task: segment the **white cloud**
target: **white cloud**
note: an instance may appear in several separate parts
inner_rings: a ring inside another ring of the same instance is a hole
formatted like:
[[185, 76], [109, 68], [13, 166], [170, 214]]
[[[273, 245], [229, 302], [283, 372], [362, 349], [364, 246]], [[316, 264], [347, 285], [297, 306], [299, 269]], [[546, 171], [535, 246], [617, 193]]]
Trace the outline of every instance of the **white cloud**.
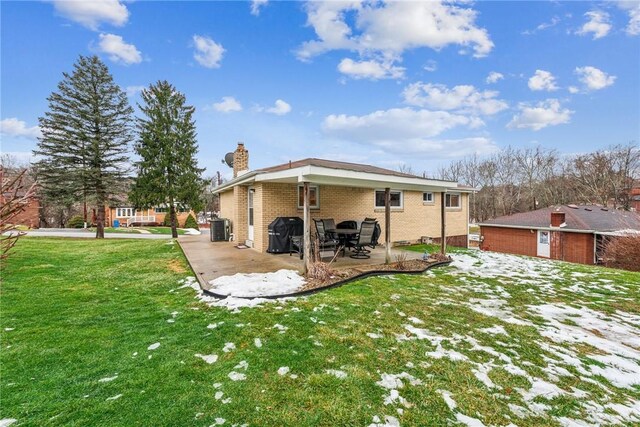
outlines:
[[504, 75], [503, 74], [498, 72], [494, 71], [490, 72], [486, 79], [486, 83], [489, 84], [493, 84], [499, 81], [500, 80], [504, 79]]
[[590, 11], [584, 14], [587, 18], [587, 22], [575, 33], [581, 35], [586, 35], [593, 34], [593, 40], [598, 39], [607, 35], [612, 27], [610, 23], [609, 14], [603, 11], [593, 10], [595, 11]]
[[461, 5], [438, 1], [414, 2], [397, 1], [389, 2], [337, 2], [333, 1], [319, 2], [306, 2], [307, 24], [315, 30], [318, 39], [304, 42], [296, 52], [299, 60], [308, 60], [313, 57], [332, 50], [348, 50], [358, 52], [363, 62], [373, 59], [387, 61], [392, 63], [401, 60], [403, 52], [409, 49], [426, 47], [437, 50], [453, 45], [462, 46], [461, 52], [466, 53], [470, 49], [475, 57], [483, 57], [490, 53], [494, 46], [486, 30], [475, 25], [477, 12], [465, 4]]
[[194, 34], [193, 39], [195, 49], [194, 58], [199, 64], [207, 68], [219, 68], [225, 50], [222, 45], [217, 43], [210, 38], [205, 36], [195, 35]]
[[237, 101], [234, 97], [228, 96], [223, 96], [221, 102], [213, 104], [213, 108], [217, 111], [225, 113], [242, 111], [242, 106], [239, 101]]
[[57, 12], [63, 16], [78, 23], [92, 30], [97, 31], [102, 22], [117, 26], [123, 26], [127, 21], [129, 16], [129, 12], [125, 5], [118, 0], [83, 1], [75, 0], [53, 0], [54, 7]]
[[526, 35], [532, 35], [540, 31], [546, 30], [546, 29], [554, 27], [559, 23], [561, 22], [561, 20], [558, 16], [554, 16], [549, 22], [542, 23], [537, 26], [534, 30], [526, 30], [521, 33], [521, 34]]
[[579, 92], [579, 89], [575, 86], [570, 86], [569, 85], [568, 90], [571, 94], [575, 94]]
[[268, 0], [252, 0], [250, 8], [251, 12], [252, 15], [257, 16], [260, 14], [260, 9], [264, 7], [268, 2]]
[[583, 83], [587, 90], [599, 90], [609, 86], [613, 85], [616, 79], [616, 76], [611, 76], [599, 69], [591, 66], [586, 66], [584, 67], [576, 67], [575, 72], [578, 76], [579, 81]]
[[142, 58], [141, 54], [133, 44], [129, 44], [124, 41], [122, 37], [112, 34], [103, 34], [105, 33], [99, 35], [100, 40], [98, 44], [99, 50], [107, 54], [110, 60], [128, 65], [142, 62]]
[[394, 79], [403, 77], [404, 75], [405, 68], [396, 66], [393, 66], [391, 61], [380, 62], [375, 60], [371, 60], [355, 61], [349, 58], [345, 58], [339, 63], [338, 68], [339, 71], [344, 74], [355, 79], [369, 79], [373, 80], [393, 78]]
[[640, 3], [636, 0], [618, 0], [616, 3], [619, 8], [627, 12], [629, 16], [629, 21], [625, 29], [626, 33], [631, 36], [635, 36], [640, 35]]
[[449, 89], [444, 85], [418, 82], [408, 85], [403, 92], [403, 96], [406, 104], [434, 109], [449, 110], [456, 110], [460, 112], [466, 112], [483, 115], [493, 115], [509, 107], [505, 101], [496, 98], [500, 94], [495, 91], [480, 91], [471, 85], [459, 85]]
[[20, 120], [16, 118], [8, 118], [0, 121], [0, 133], [7, 136], [14, 137], [23, 137], [29, 139], [36, 139], [41, 136], [41, 131], [39, 126], [28, 127], [25, 121]]
[[133, 86], [126, 86], [125, 90], [127, 97], [131, 98], [135, 96], [147, 87], [139, 85], [135, 85]]
[[342, 138], [359, 142], [384, 140], [393, 141], [428, 138], [436, 136], [447, 130], [460, 126], [475, 128], [483, 124], [481, 120], [443, 111], [418, 110], [407, 107], [376, 111], [363, 116], [333, 115], [327, 116], [323, 123], [323, 130], [327, 133], [336, 135]]
[[546, 127], [569, 123], [573, 111], [561, 107], [560, 102], [556, 99], [547, 99], [534, 105], [522, 103], [518, 106], [519, 114], [513, 116], [512, 120], [508, 123], [507, 127], [511, 129], [529, 129], [537, 131]]
[[427, 71], [429, 72], [433, 72], [437, 70], [437, 62], [433, 60], [429, 60], [423, 68]]
[[536, 91], [554, 91], [558, 89], [558, 87], [555, 82], [555, 78], [550, 72], [542, 70], [536, 70], [535, 74], [528, 80], [528, 86], [531, 90]]
[[257, 111], [262, 111], [273, 114], [282, 116], [288, 114], [292, 110], [291, 105], [281, 99], [277, 99], [273, 107], [267, 108], [258, 106], [254, 109]]

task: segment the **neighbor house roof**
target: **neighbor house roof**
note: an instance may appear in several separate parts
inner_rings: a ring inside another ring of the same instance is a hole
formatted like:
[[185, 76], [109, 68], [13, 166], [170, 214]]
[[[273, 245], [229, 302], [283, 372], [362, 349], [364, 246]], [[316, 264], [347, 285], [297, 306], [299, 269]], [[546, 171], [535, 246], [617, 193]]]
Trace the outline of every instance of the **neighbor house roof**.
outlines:
[[551, 212], [565, 212], [565, 224], [561, 228], [568, 231], [607, 232], [613, 232], [623, 230], [640, 230], [640, 214], [633, 212], [616, 210], [596, 205], [563, 205], [559, 206], [553, 206], [537, 210], [500, 217], [483, 222], [480, 226], [492, 226], [522, 228], [550, 228]]
[[246, 172], [216, 188], [213, 193], [218, 193], [229, 190], [236, 185], [250, 185], [256, 182], [269, 182], [296, 183], [309, 182], [313, 184], [375, 188], [383, 188], [388, 187], [401, 190], [432, 191], [458, 191], [469, 192], [475, 189], [464, 186], [460, 186], [455, 182], [427, 178], [369, 165], [313, 158], [308, 158]]

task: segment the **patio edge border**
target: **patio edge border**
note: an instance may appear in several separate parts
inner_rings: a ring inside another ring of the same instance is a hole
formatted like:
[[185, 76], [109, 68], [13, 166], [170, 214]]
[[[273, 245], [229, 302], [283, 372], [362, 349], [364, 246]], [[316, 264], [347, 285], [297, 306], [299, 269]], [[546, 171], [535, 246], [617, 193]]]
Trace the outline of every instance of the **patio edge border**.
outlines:
[[[447, 261], [439, 261], [429, 265], [425, 269], [412, 271], [400, 270], [376, 270], [368, 271], [338, 282], [317, 288], [292, 293], [266, 296], [245, 297], [239, 296], [232, 296], [233, 298], [252, 299], [260, 298], [265, 299], [274, 299], [296, 297], [309, 295], [341, 286], [356, 280], [358, 280], [373, 276], [381, 276], [399, 274], [408, 274], [415, 275], [422, 274], [431, 269], [437, 267], [450, 264], [452, 260]], [[220, 299], [226, 299], [232, 295], [227, 295], [219, 294], [205, 289], [200, 285], [200, 287], [203, 293], [209, 296]]]

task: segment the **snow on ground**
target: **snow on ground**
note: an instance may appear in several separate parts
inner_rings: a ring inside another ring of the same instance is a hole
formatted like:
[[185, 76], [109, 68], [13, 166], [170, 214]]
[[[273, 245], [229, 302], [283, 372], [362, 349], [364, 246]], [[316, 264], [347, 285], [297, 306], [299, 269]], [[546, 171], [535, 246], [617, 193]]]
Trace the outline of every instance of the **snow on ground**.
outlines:
[[160, 347], [160, 343], [158, 342], [155, 343], [148, 346], [148, 350], [155, 350]]
[[[208, 295], [203, 292], [196, 278], [192, 276], [187, 277], [187, 278], [180, 280], [178, 289], [189, 287], [196, 291], [196, 298], [202, 302], [210, 306], [222, 307], [227, 308], [230, 312], [239, 313], [241, 308], [247, 308], [260, 307], [266, 303], [281, 303], [296, 300], [296, 298], [290, 297], [273, 299], [259, 298], [240, 298], [232, 296], [223, 299], [219, 299]], [[217, 327], [225, 322], [220, 322], [215, 324], [210, 324], [207, 328], [212, 329]]]
[[270, 273], [240, 273], [230, 276], [223, 276], [210, 281], [211, 286], [210, 290], [218, 294], [239, 297], [257, 297], [281, 295], [289, 294], [297, 291], [307, 282], [297, 271], [282, 269], [276, 272]]
[[346, 372], [341, 370], [328, 369], [324, 372], [330, 375], [334, 376], [339, 379], [343, 379], [347, 378], [347, 374]]
[[10, 418], [0, 419], [0, 427], [7, 427], [11, 425], [17, 421], [16, 419]]
[[184, 230], [186, 235], [201, 235], [201, 233], [200, 231], [193, 228], [185, 228], [182, 230]]
[[107, 377], [99, 379], [98, 382], [104, 383], [105, 382], [110, 382], [118, 378], [118, 377], [117, 373], [115, 376], [111, 377]]
[[200, 358], [208, 364], [212, 364], [216, 362], [218, 359], [218, 355], [214, 354], [207, 355], [203, 355], [198, 353], [193, 356]]

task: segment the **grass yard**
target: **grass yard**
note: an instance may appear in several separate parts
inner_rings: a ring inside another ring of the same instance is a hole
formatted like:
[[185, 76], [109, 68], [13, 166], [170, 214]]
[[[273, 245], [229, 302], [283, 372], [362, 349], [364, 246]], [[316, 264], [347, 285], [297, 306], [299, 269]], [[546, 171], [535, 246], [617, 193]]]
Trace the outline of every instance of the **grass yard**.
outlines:
[[[141, 230], [149, 232], [151, 234], [171, 234], [171, 227], [105, 227], [105, 233], [129, 233], [140, 234]], [[177, 228], [178, 235], [182, 235], [186, 234], [185, 229]], [[95, 232], [95, 228], [88, 229]]]
[[2, 276], [0, 419], [14, 418], [19, 426], [133, 426], [235, 426], [529, 426], [638, 425], [640, 421], [640, 274], [495, 254], [464, 252], [454, 253], [455, 263], [422, 276], [394, 276], [371, 278], [308, 297], [231, 311], [214, 300], [200, 301], [191, 287], [181, 287], [190, 273], [178, 245], [163, 241], [109, 240], [95, 241], [23, 237]]

